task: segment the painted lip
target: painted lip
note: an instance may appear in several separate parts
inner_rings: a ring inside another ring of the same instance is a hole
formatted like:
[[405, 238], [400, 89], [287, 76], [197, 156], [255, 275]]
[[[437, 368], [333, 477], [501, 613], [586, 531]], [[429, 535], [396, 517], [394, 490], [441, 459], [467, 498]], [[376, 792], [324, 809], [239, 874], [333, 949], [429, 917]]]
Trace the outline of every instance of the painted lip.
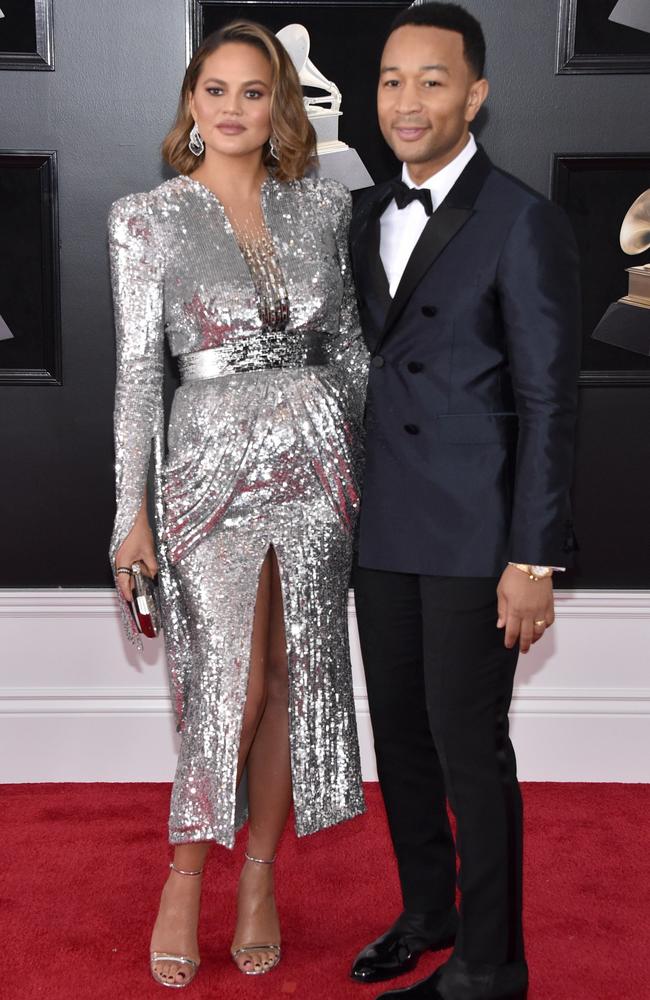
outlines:
[[409, 142], [410, 141], [416, 141], [422, 137], [428, 129], [425, 127], [403, 126], [395, 126], [394, 130], [402, 140]]
[[235, 135], [240, 134], [246, 130], [244, 126], [233, 123], [223, 123], [216, 126], [218, 130], [225, 134], [230, 135]]

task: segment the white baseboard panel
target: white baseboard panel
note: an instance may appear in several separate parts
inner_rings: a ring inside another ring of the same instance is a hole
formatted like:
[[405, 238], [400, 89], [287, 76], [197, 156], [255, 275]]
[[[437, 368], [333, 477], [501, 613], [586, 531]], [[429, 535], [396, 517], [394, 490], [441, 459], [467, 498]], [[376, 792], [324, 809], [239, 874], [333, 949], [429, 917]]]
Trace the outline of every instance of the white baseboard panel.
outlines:
[[[148, 641], [144, 657], [136, 653], [122, 638], [114, 595], [111, 591], [0, 591], [0, 782], [89, 781], [168, 781], [173, 776], [177, 746], [166, 685], [162, 643]], [[650, 647], [650, 592], [557, 592], [557, 625], [520, 663], [510, 718], [522, 780], [650, 782], [650, 691], [647, 674], [647, 652]], [[357, 715], [365, 780], [376, 780], [372, 736], [356, 629], [353, 599], [349, 607]]]

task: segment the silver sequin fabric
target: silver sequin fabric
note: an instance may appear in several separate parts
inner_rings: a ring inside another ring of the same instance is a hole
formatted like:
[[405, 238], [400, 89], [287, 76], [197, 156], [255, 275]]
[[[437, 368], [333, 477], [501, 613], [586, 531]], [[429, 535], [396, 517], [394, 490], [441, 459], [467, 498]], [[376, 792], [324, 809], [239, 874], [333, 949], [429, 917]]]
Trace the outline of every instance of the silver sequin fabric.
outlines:
[[[261, 565], [271, 545], [277, 554], [283, 596], [288, 655], [290, 739], [295, 823], [300, 836], [360, 814], [363, 804], [347, 627], [347, 599], [354, 529], [359, 501], [362, 419], [368, 359], [361, 336], [347, 250], [350, 193], [335, 181], [307, 179], [285, 185], [269, 177], [261, 188], [264, 222], [272, 243], [273, 286], [281, 279], [283, 300], [278, 312], [260, 287], [260, 274], [240, 248], [221, 202], [204, 185], [188, 177], [178, 177], [149, 192], [122, 198], [110, 211], [109, 234], [117, 342], [115, 425], [117, 512], [111, 544], [111, 559], [132, 528], [149, 473], [153, 472], [156, 539], [166, 653], [181, 745], [170, 810], [170, 843], [212, 840], [230, 847], [247, 810], [236, 790], [237, 758], [247, 686], [254, 607]], [[164, 426], [162, 395], [164, 341], [192, 374], [175, 393], [168, 428]], [[211, 365], [196, 364], [197, 352], [204, 351]], [[126, 633], [137, 642], [125, 607]]]

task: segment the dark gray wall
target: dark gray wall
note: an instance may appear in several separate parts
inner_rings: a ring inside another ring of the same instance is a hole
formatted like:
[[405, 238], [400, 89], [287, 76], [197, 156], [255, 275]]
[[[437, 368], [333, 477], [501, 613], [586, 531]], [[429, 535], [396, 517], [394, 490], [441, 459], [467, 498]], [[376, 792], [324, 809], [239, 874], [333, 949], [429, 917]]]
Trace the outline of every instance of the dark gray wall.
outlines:
[[163, 179], [159, 146], [174, 114], [185, 63], [185, 21], [183, 0], [54, 0], [55, 72], [0, 72], [0, 148], [58, 150], [62, 297], [63, 387], [0, 387], [1, 522], [0, 586], [101, 586], [109, 583], [106, 551], [113, 510], [112, 407], [114, 351], [106, 249], [106, 219], [110, 203], [124, 193], [152, 188]]
[[[158, 148], [173, 116], [185, 62], [184, 0], [113, 0], [109, 3], [83, 0], [55, 0], [55, 73], [0, 72], [0, 149], [58, 149], [59, 171], [64, 386], [60, 387], [0, 387], [1, 531], [0, 587], [107, 585], [106, 550], [112, 515], [112, 441], [113, 341], [104, 224], [110, 202], [125, 193], [154, 187], [164, 176]], [[492, 97], [480, 137], [495, 162], [547, 194], [552, 152], [648, 152], [650, 140], [642, 109], [650, 107], [650, 76], [554, 76], [557, 0], [466, 0], [466, 6], [482, 19], [488, 40]], [[647, 521], [650, 460], [650, 388], [584, 387], [576, 490], [577, 526], [581, 544], [580, 571], [569, 580], [575, 586], [647, 587], [650, 561]]]

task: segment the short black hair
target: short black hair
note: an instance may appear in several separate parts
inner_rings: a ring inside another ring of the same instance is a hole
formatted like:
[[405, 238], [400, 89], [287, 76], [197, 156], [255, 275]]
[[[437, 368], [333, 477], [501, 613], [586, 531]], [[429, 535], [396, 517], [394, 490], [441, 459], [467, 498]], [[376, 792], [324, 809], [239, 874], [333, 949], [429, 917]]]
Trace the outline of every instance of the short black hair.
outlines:
[[464, 8], [460, 4], [427, 0], [419, 5], [410, 7], [398, 15], [391, 26], [389, 34], [406, 25], [434, 27], [457, 32], [462, 35], [464, 43], [464, 53], [466, 61], [479, 79], [483, 77], [485, 65], [486, 49], [485, 37], [480, 22]]

